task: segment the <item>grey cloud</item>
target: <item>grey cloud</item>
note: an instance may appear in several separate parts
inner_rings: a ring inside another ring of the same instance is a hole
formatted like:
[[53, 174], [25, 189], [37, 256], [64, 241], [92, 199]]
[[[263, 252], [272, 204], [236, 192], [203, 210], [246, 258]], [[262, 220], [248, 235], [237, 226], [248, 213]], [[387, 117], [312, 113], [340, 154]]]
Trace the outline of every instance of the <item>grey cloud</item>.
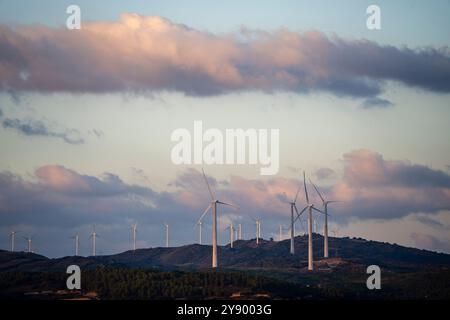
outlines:
[[314, 174], [318, 180], [323, 180], [327, 179], [336, 175], [336, 173], [333, 169], [327, 168], [321, 168], [317, 170], [316, 170]]
[[60, 139], [65, 142], [71, 144], [83, 144], [84, 140], [81, 136], [79, 131], [75, 129], [55, 129], [51, 128], [49, 124], [44, 123], [43, 121], [31, 119], [15, 119], [7, 118], [2, 121], [3, 128], [7, 129], [11, 129], [16, 131], [27, 136], [35, 136], [56, 138]]
[[89, 134], [91, 134], [95, 136], [95, 137], [99, 139], [103, 137], [104, 136], [104, 132], [101, 130], [97, 129], [93, 129], [89, 131]]
[[431, 218], [425, 215], [418, 215], [416, 218], [416, 220], [426, 225], [428, 225], [435, 228], [445, 228], [445, 225], [439, 221]]
[[[204, 190], [206, 187], [205, 181], [203, 175], [198, 170], [191, 168], [187, 168], [178, 176], [176, 180], [173, 181], [168, 185], [181, 188], [189, 190]], [[207, 176], [208, 184], [213, 188], [217, 188], [218, 184], [217, 180], [212, 177]]]
[[388, 100], [379, 98], [380, 97], [372, 97], [374, 98], [369, 98], [364, 101], [363, 106], [365, 108], [384, 108], [393, 106], [393, 103]]

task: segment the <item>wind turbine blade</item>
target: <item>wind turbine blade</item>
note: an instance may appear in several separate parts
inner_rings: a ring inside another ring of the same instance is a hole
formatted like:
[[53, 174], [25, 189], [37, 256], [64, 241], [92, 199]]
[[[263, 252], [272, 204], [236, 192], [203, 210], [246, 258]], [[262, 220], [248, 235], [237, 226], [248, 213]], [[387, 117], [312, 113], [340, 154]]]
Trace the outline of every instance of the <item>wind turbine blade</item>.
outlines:
[[232, 204], [227, 203], [219, 201], [217, 201], [217, 203], [233, 207], [236, 209], [239, 209], [239, 207]]
[[334, 200], [330, 200], [332, 201], [327, 201], [328, 205], [330, 203], [342, 203], [345, 201]]
[[294, 207], [297, 213], [297, 216], [295, 220], [294, 219], [294, 223], [298, 220], [303, 212], [305, 212], [305, 211], [308, 207], [303, 208], [301, 212], [299, 213], [295, 205]]
[[203, 176], [207, 186], [209, 192], [210, 194], [212, 202], [213, 201], [215, 200], [215, 197], [211, 189], [209, 184], [205, 173], [202, 167], [202, 170]]
[[298, 197], [301, 187], [301, 185], [299, 185], [296, 195], [294, 199], [293, 203], [296, 203]]
[[325, 201], [321, 194], [316, 186], [311, 180], [310, 178], [309, 180], [310, 182], [313, 186], [315, 190], [319, 196], [323, 203], [325, 203]]
[[203, 218], [211, 208], [211, 204], [209, 205], [208, 206], [200, 217], [197, 222], [197, 226]]
[[307, 204], [309, 204], [309, 200], [306, 184], [305, 171], [303, 171], [303, 175], [304, 185], [305, 194], [307, 202]]
[[322, 211], [318, 209], [313, 206], [312, 205], [312, 209], [320, 213], [325, 215], [325, 212]]

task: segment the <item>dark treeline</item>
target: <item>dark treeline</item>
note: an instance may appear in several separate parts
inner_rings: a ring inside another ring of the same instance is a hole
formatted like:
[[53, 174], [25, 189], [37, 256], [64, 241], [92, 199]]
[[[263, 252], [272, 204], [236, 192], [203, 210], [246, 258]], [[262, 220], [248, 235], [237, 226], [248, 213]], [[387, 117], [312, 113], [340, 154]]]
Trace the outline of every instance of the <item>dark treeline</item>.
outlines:
[[[217, 271], [183, 272], [168, 272], [146, 269], [117, 269], [99, 267], [98, 269], [82, 271], [82, 292], [97, 292], [99, 299], [201, 299], [230, 298], [232, 294], [240, 292], [245, 298], [316, 299], [419, 299], [450, 299], [450, 272], [444, 272], [429, 274], [422, 273], [389, 275], [382, 284], [384, 289], [378, 291], [367, 290], [364, 279], [348, 277], [338, 279], [334, 277], [325, 279], [315, 284], [308, 284], [276, 279], [271, 277], [252, 274], [248, 272]], [[53, 273], [9, 272], [0, 274], [0, 297], [11, 297], [20, 298], [25, 292], [36, 291], [54, 291], [65, 289], [68, 275], [64, 273]]]

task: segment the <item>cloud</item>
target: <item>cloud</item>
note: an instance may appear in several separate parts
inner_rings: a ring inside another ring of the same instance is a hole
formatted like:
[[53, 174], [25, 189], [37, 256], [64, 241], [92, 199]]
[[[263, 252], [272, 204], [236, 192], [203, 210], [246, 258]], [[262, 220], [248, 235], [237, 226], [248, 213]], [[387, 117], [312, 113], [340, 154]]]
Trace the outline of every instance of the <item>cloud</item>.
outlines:
[[339, 96], [363, 98], [367, 107], [391, 105], [389, 101], [379, 98], [386, 81], [396, 81], [404, 85], [438, 93], [450, 93], [450, 65], [449, 50], [445, 48], [412, 49], [405, 47], [383, 46], [367, 40], [345, 40], [335, 36], [330, 38], [319, 32], [308, 32], [300, 33], [282, 29], [272, 32], [254, 31], [243, 28], [240, 32], [229, 34], [214, 34], [193, 29], [160, 17], [148, 17], [135, 14], [123, 14], [119, 20], [114, 22], [84, 22], [81, 30], [73, 31], [62, 28], [53, 28], [42, 26], [0, 27], [0, 87], [2, 91], [63, 92], [148, 92], [164, 90], [181, 92], [190, 95], [203, 96], [253, 90], [305, 93], [316, 91], [326, 92]]
[[[0, 229], [6, 232], [7, 228], [21, 226], [21, 230], [29, 230], [51, 238], [47, 233], [64, 232], [69, 234], [81, 228], [89, 229], [92, 223], [102, 227], [102, 236], [114, 239], [119, 235], [126, 242], [129, 238], [128, 227], [131, 222], [138, 221], [142, 236], [154, 243], [159, 243], [163, 236], [162, 222], [168, 221], [176, 232], [177, 243], [193, 242], [196, 238], [195, 223], [210, 201], [201, 171], [192, 168], [182, 171], [170, 184], [171, 190], [156, 191], [148, 187], [127, 183], [114, 173], [106, 172], [98, 176], [86, 175], [60, 165], [46, 165], [36, 169], [32, 175], [23, 176], [4, 171], [0, 173]], [[329, 207], [333, 223], [363, 221], [367, 223], [375, 221], [396, 221], [415, 213], [415, 221], [446, 235], [449, 221], [446, 214], [450, 209], [450, 195], [449, 174], [403, 161], [385, 160], [380, 154], [366, 150], [356, 150], [343, 155], [343, 176], [333, 186], [319, 187], [327, 199], [346, 201]], [[294, 198], [296, 191], [301, 189], [296, 203], [300, 210], [306, 205], [301, 180], [276, 177], [262, 180], [248, 179], [232, 175], [225, 184], [208, 176], [210, 184], [219, 200], [239, 205], [239, 210], [221, 206], [218, 211], [222, 227], [232, 222], [243, 223], [245, 230], [254, 230], [251, 216], [263, 218], [264, 234], [266, 238], [277, 230], [269, 228], [289, 219], [290, 207], [283, 194], [290, 200]], [[413, 238], [427, 248], [439, 249], [438, 244], [416, 233]], [[319, 206], [320, 200], [311, 185], [307, 184], [311, 201]], [[222, 241], [228, 241], [228, 233], [221, 232]], [[205, 222], [205, 229], [210, 227], [210, 216]], [[136, 168], [136, 175], [143, 172]], [[54, 246], [54, 252], [61, 250]]]
[[318, 180], [324, 180], [332, 177], [336, 175], [336, 173], [333, 169], [329, 168], [321, 168], [317, 170], [316, 170], [314, 174]]
[[411, 238], [417, 247], [419, 248], [438, 251], [441, 252], [449, 252], [450, 248], [449, 244], [448, 243], [428, 234], [414, 232], [411, 234]]
[[365, 108], [384, 108], [393, 106], [393, 102], [392, 104], [389, 100], [382, 99], [378, 97], [372, 97], [374, 98], [369, 98], [364, 101], [363, 106]]
[[29, 136], [35, 136], [56, 138], [60, 139], [65, 142], [71, 144], [83, 144], [84, 140], [81, 136], [80, 132], [76, 129], [58, 128], [51, 128], [56, 125], [51, 125], [39, 120], [29, 119], [17, 119], [5, 118], [2, 122], [3, 127], [6, 129], [11, 129], [16, 131], [24, 135]]
[[344, 155], [344, 174], [342, 180], [337, 183], [328, 191], [331, 198], [346, 201], [342, 205], [336, 206], [336, 210], [342, 215], [353, 216], [365, 219], [375, 218], [380, 219], [389, 219], [402, 217], [415, 212], [435, 213], [441, 210], [450, 210], [450, 175], [440, 170], [435, 170], [425, 166], [412, 164], [406, 161], [390, 160], [385, 160], [382, 155], [368, 150], [357, 150]]
[[102, 130], [96, 129], [91, 129], [93, 130], [89, 130], [89, 134], [93, 135], [97, 138], [99, 139], [103, 137], [104, 136], [104, 132]]

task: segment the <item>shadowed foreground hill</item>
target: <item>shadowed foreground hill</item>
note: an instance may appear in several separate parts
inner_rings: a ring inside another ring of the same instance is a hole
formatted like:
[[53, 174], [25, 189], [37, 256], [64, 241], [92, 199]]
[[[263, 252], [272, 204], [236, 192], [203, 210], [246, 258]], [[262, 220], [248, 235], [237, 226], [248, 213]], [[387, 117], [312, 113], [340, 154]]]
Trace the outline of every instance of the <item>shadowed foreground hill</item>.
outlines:
[[[69, 257], [50, 259], [40, 255], [18, 252], [13, 253], [5, 251], [0, 251], [0, 272], [11, 271], [65, 271], [68, 265], [74, 264], [78, 265], [83, 269], [93, 269], [99, 266], [115, 268], [153, 268], [167, 270], [195, 270], [209, 268], [211, 264], [211, 246], [193, 244], [179, 247], [141, 249], [108, 256], [86, 257]], [[330, 238], [330, 259], [323, 259], [323, 239], [321, 235], [314, 234], [314, 255], [316, 260], [315, 264], [317, 271], [328, 271], [339, 266], [356, 268], [376, 264], [383, 268], [393, 272], [412, 272], [434, 268], [450, 268], [450, 255], [385, 243], [353, 238]], [[306, 272], [307, 258], [307, 237], [299, 236], [295, 238], [296, 255], [289, 255], [289, 239], [279, 242], [262, 240], [257, 247], [255, 240], [244, 240], [236, 241], [233, 249], [229, 245], [218, 247], [219, 266], [223, 268], [252, 270], [271, 269]]]
[[[108, 256], [86, 257], [69, 257], [50, 259], [40, 255], [17, 252], [0, 251], [0, 299], [132, 299], [305, 299], [450, 299], [450, 255], [361, 239], [330, 238], [331, 258], [323, 259], [323, 238], [319, 235], [314, 235], [315, 272], [307, 272], [307, 237], [301, 236], [296, 238], [296, 255], [289, 254], [289, 240], [279, 242], [262, 240], [257, 247], [254, 239], [237, 241], [233, 249], [228, 246], [218, 247], [219, 267], [216, 271], [211, 269], [211, 246], [197, 244], [171, 248], [157, 248], [141, 249]], [[66, 267], [75, 264], [82, 268], [82, 291], [66, 291]], [[382, 272], [382, 290], [368, 290], [366, 286], [367, 275], [366, 268], [372, 264], [380, 265]]]

